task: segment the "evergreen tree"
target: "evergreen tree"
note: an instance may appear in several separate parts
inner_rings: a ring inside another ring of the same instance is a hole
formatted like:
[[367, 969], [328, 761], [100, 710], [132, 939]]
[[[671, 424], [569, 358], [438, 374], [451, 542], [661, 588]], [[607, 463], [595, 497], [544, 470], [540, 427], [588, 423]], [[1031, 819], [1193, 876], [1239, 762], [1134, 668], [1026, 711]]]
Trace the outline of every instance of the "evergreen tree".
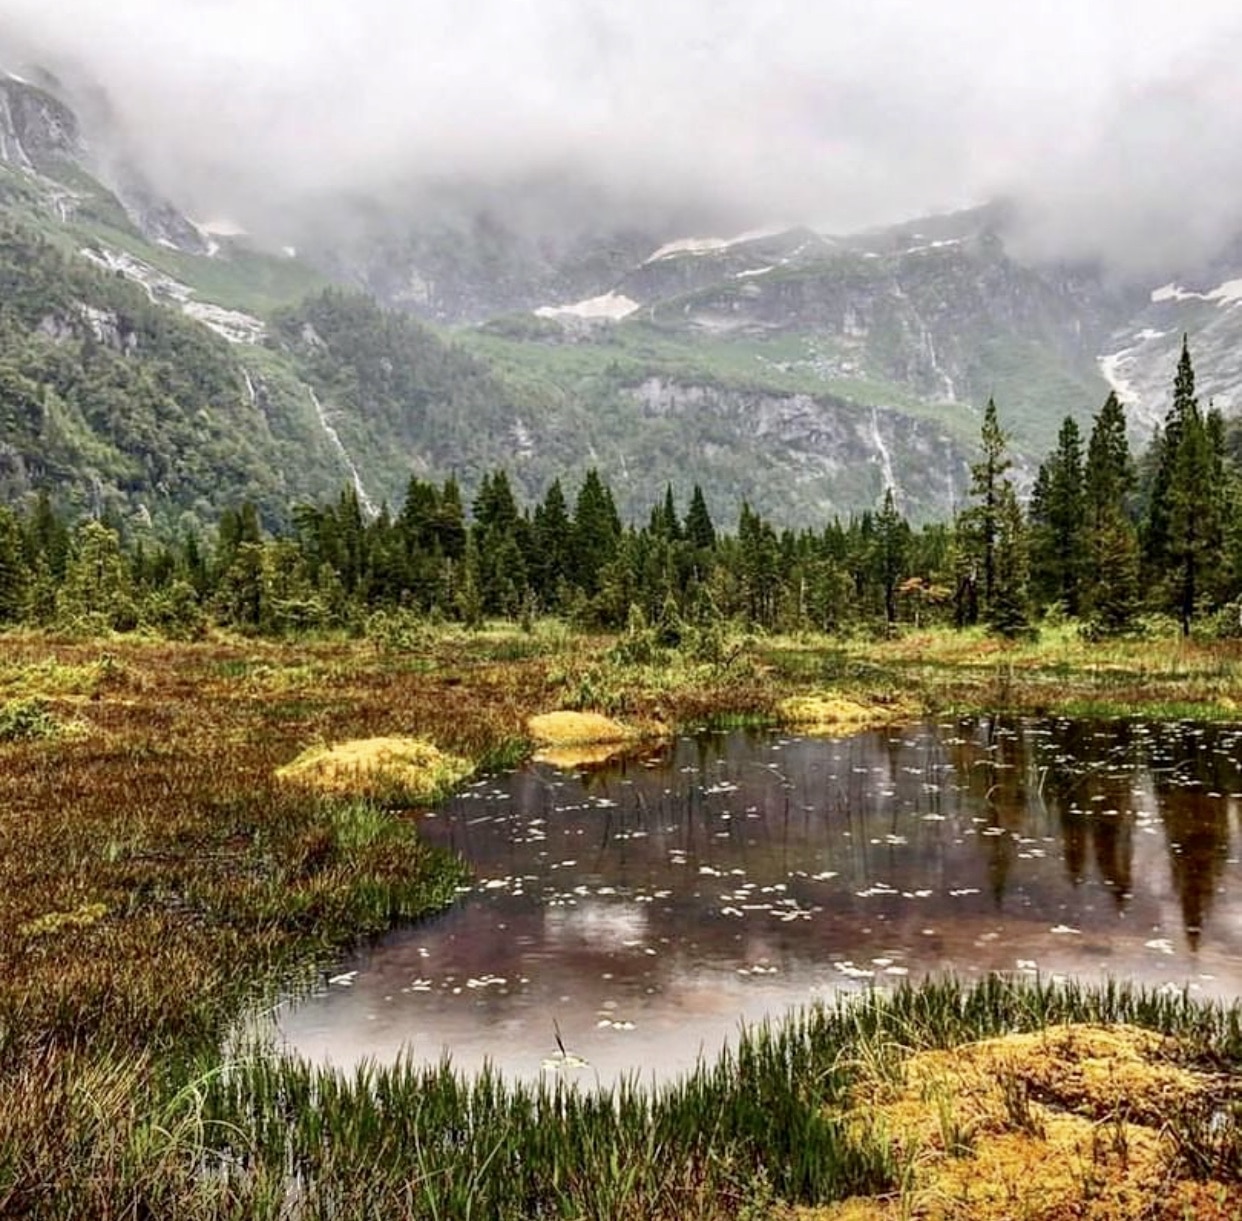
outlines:
[[1115, 393], [1110, 393], [1095, 419], [1088, 447], [1084, 481], [1087, 527], [1088, 575], [1084, 602], [1095, 632], [1109, 636], [1129, 629], [1139, 606], [1139, 556], [1137, 531], [1129, 509], [1137, 479], [1127, 437], [1124, 408]]
[[875, 562], [878, 578], [883, 590], [885, 620], [891, 626], [897, 622], [896, 592], [902, 577], [906, 575], [906, 567], [910, 545], [910, 529], [904, 518], [896, 510], [892, 489], [887, 488], [882, 509], [876, 519], [875, 532]]
[[683, 536], [675, 505], [671, 485], [666, 485], [665, 497], [662, 504], [653, 509], [649, 526], [650, 533], [659, 538], [674, 542]]
[[1040, 598], [1059, 602], [1069, 615], [1079, 615], [1082, 604], [1082, 586], [1086, 576], [1088, 549], [1086, 506], [1080, 432], [1075, 421], [1067, 416], [1062, 425], [1056, 449], [1041, 466], [1031, 500], [1030, 540], [1032, 580]]
[[443, 485], [440, 495], [435, 527], [436, 538], [441, 554], [452, 562], [463, 559], [466, 543], [466, 530], [463, 504], [459, 487], [455, 479], [450, 477]]
[[1178, 615], [1183, 634], [1189, 634], [1200, 598], [1211, 591], [1209, 577], [1222, 567], [1224, 556], [1223, 478], [1224, 446], [1223, 424], [1204, 419], [1195, 392], [1195, 376], [1185, 336], [1174, 385], [1174, 397], [1162, 434], [1143, 540], [1143, 558], [1151, 586], [1164, 590], [1164, 603]]
[[1005, 476], [1011, 465], [1007, 452], [1007, 439], [999, 424], [994, 400], [989, 399], [985, 411], [981, 434], [982, 459], [971, 465], [971, 493], [977, 502], [959, 516], [957, 530], [955, 617], [960, 626], [976, 622], [981, 602], [984, 613], [989, 617], [996, 584], [996, 551], [1000, 525], [1000, 508], [1004, 488], [1011, 485]]
[[1168, 496], [1168, 531], [1167, 552], [1173, 580], [1173, 598], [1184, 636], [1189, 634], [1199, 597], [1205, 592], [1206, 578], [1221, 561], [1221, 532], [1217, 487], [1212, 484], [1217, 470], [1210, 435], [1196, 408], [1186, 416], [1171, 473]]
[[64, 579], [57, 593], [57, 613], [61, 618], [82, 623], [98, 620], [114, 630], [130, 630], [137, 625], [137, 614], [130, 574], [117, 532], [94, 520], [87, 520], [75, 531]]
[[705, 501], [701, 487], [695, 483], [685, 523], [685, 537], [690, 546], [697, 552], [709, 552], [716, 547], [716, 532]]
[[600, 571], [614, 556], [621, 533], [621, 524], [611, 492], [593, 467], [587, 474], [576, 498], [573, 520], [573, 582], [589, 597], [598, 592]]
[[1139, 554], [1136, 533], [1132, 524], [1119, 512], [1105, 519], [1091, 534], [1091, 558], [1093, 577], [1091, 592], [1091, 628], [1095, 634], [1104, 636], [1122, 634], [1131, 628], [1140, 602], [1139, 585]]
[[1195, 390], [1195, 377], [1188, 345], [1188, 336], [1183, 336], [1183, 344], [1175, 378], [1173, 400], [1162, 430], [1154, 436], [1147, 459], [1152, 467], [1142, 534], [1142, 558], [1149, 584], [1162, 583], [1172, 562], [1171, 521], [1174, 470], [1188, 420], [1200, 413]]
[[1110, 392], [1102, 408], [1095, 418], [1088, 446], [1084, 477], [1084, 496], [1089, 529], [1100, 529], [1116, 515], [1129, 516], [1129, 500], [1136, 486], [1136, 476], [1128, 442], [1124, 409], [1115, 392]]
[[1007, 438], [999, 426], [996, 406], [993, 399], [989, 398], [985, 411], [981, 433], [982, 461], [971, 465], [972, 482], [970, 491], [979, 499], [978, 512], [978, 532], [982, 550], [983, 592], [985, 604], [990, 604], [994, 594], [996, 569], [996, 542], [999, 529], [1000, 501], [1006, 473], [1012, 464], [1007, 455]]
[[33, 571], [29, 562], [21, 521], [8, 506], [0, 506], [0, 624], [18, 622], [26, 613], [30, 579]]
[[536, 507], [532, 529], [532, 548], [531, 579], [535, 591], [543, 605], [555, 609], [560, 607], [562, 591], [566, 586], [573, 559], [573, 525], [559, 480], [554, 480], [541, 504]]
[[1011, 638], [1029, 630], [1028, 559], [1026, 532], [1020, 508], [1011, 481], [1002, 481], [998, 498], [994, 582], [993, 595], [988, 606], [988, 624], [998, 634]]

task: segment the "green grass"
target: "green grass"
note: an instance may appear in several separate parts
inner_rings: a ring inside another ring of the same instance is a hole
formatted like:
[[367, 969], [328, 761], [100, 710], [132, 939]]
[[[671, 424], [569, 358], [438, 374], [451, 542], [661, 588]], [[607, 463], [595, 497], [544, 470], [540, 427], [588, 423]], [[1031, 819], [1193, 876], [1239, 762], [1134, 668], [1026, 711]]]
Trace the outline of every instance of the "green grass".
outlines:
[[[167, 1084], [155, 1109], [139, 1122], [127, 1067], [93, 1086], [121, 1138], [114, 1148], [96, 1134], [99, 1176], [74, 1183], [45, 1213], [65, 1217], [123, 1197], [139, 1210], [177, 1209], [180, 1216], [218, 1216], [345, 1216], [482, 1217], [733, 1218], [756, 1201], [817, 1205], [852, 1196], [892, 1194], [908, 1175], [901, 1151], [880, 1128], [847, 1123], [852, 1088], [879, 1064], [899, 1076], [901, 1059], [914, 1053], [1065, 1023], [1133, 1024], [1169, 1036], [1168, 1055], [1175, 1063], [1222, 1072], [1242, 1068], [1242, 1013], [1116, 984], [1092, 988], [990, 978], [971, 987], [947, 980], [846, 997], [744, 1033], [735, 1046], [678, 1081], [656, 1089], [627, 1080], [612, 1090], [579, 1089], [554, 1079], [531, 1085], [509, 1083], [490, 1070], [468, 1079], [447, 1065], [367, 1064], [346, 1075], [253, 1046], [229, 1061], [186, 1064]], [[1242, 1166], [1238, 1127], [1208, 1123], [1204, 1115], [1170, 1114], [1167, 1124], [1185, 1172], [1236, 1187]], [[969, 1157], [972, 1137], [945, 1113], [954, 1155]]]

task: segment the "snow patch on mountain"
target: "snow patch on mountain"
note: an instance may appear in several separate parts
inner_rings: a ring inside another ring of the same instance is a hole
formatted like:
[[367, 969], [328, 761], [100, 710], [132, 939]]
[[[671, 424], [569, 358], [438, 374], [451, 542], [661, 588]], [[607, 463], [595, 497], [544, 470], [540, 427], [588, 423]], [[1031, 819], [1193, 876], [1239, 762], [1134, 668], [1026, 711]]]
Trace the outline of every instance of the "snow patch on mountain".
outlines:
[[1161, 419], [1167, 395], [1164, 383], [1168, 381], [1167, 366], [1169, 362], [1169, 333], [1148, 327], [1130, 337], [1132, 342], [1115, 352], [1097, 357], [1100, 373], [1120, 401], [1128, 410], [1132, 426], [1136, 425], [1148, 433]]
[[660, 247], [644, 261], [645, 265], [680, 255], [701, 256], [720, 252], [735, 246], [776, 236], [785, 231], [779, 228], [766, 228], [747, 231], [730, 238], [707, 237], [703, 238], [688, 238], [672, 241]]
[[626, 296], [612, 292], [568, 305], [540, 307], [534, 311], [537, 316], [549, 319], [558, 319], [567, 317], [594, 320], [619, 321], [641, 308], [639, 303]]
[[142, 285], [152, 303], [171, 306], [204, 325], [233, 344], [259, 344], [266, 336], [266, 325], [259, 319], [248, 314], [211, 303], [196, 300], [193, 289], [132, 255], [100, 246], [83, 248], [81, 254], [97, 266]]
[[1233, 279], [1223, 283], [1215, 289], [1205, 293], [1184, 289], [1173, 281], [1152, 291], [1150, 299], [1153, 304], [1198, 300], [1218, 303], [1223, 306], [1229, 306], [1242, 302], [1242, 279]]

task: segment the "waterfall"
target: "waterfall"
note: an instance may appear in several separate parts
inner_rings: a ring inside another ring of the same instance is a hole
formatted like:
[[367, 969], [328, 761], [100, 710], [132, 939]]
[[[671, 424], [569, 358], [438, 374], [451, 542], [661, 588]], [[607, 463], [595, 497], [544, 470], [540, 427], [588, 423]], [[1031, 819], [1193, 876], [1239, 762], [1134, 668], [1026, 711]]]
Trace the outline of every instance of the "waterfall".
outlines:
[[897, 481], [893, 467], [890, 453], [883, 439], [879, 426], [878, 409], [873, 407], [871, 417], [872, 439], [879, 456], [885, 489], [891, 489], [895, 502], [899, 502], [902, 496], [902, 491]]
[[329, 421], [325, 410], [314, 389], [307, 387], [310, 398], [315, 408], [321, 427], [349, 473], [361, 508], [366, 516], [373, 519], [378, 516], [378, 510], [366, 491], [357, 468], [344, 446], [336, 430]]

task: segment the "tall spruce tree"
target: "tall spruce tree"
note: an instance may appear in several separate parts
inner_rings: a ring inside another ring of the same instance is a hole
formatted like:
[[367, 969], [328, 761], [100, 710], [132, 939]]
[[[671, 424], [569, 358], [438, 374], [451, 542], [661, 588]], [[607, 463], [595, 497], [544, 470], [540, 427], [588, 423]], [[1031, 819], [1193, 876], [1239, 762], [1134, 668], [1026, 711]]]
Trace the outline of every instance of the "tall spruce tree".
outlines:
[[1188, 336], [1184, 335], [1174, 383], [1173, 401], [1161, 430], [1154, 436], [1148, 458], [1152, 471], [1142, 529], [1142, 557], [1145, 574], [1150, 585], [1165, 582], [1173, 562], [1170, 518], [1174, 469], [1188, 420], [1200, 412], [1195, 391], [1195, 376], [1189, 351]]
[[1149, 585], [1163, 592], [1162, 602], [1177, 615], [1184, 635], [1188, 635], [1201, 597], [1211, 592], [1209, 576], [1222, 566], [1224, 555], [1223, 505], [1223, 426], [1205, 420], [1195, 393], [1195, 377], [1187, 340], [1185, 336], [1174, 385], [1173, 403], [1165, 421], [1144, 531], [1143, 558]]
[[897, 588], [906, 571], [911, 537], [908, 524], [896, 508], [891, 487], [886, 490], [883, 506], [875, 521], [874, 551], [876, 574], [883, 592], [885, 621], [890, 627], [897, 622]]
[[573, 525], [573, 582], [590, 597], [598, 591], [600, 570], [614, 558], [621, 533], [621, 525], [611, 491], [593, 467], [587, 472], [575, 502]]
[[1084, 610], [1089, 614], [1093, 631], [1108, 636], [1126, 631], [1132, 624], [1139, 605], [1139, 555], [1137, 531], [1131, 512], [1131, 501], [1137, 480], [1127, 438], [1124, 408], [1115, 393], [1110, 393], [1094, 421], [1088, 448], [1084, 479], [1087, 534], [1087, 575], [1084, 594]]
[[695, 483], [685, 522], [684, 531], [686, 539], [692, 548], [698, 551], [711, 551], [716, 545], [716, 532], [706, 504], [705, 498], [700, 486]]
[[1030, 556], [1032, 581], [1041, 600], [1059, 602], [1068, 614], [1078, 616], [1082, 607], [1082, 590], [1087, 564], [1087, 530], [1081, 438], [1077, 423], [1067, 416], [1059, 432], [1057, 447], [1041, 467], [1031, 499], [1030, 516]]
[[1029, 630], [1028, 555], [1026, 529], [1015, 491], [1010, 481], [1003, 480], [998, 494], [994, 584], [992, 599], [988, 603], [987, 620], [991, 629], [1009, 639]]
[[958, 516], [955, 570], [957, 589], [955, 596], [957, 624], [964, 626], [977, 620], [981, 603], [984, 616], [990, 620], [990, 609], [996, 586], [997, 544], [1000, 528], [1000, 510], [1004, 488], [1011, 485], [1005, 474], [1012, 467], [1007, 452], [1007, 439], [1000, 426], [994, 400], [990, 398], [985, 409], [981, 435], [982, 458], [971, 466], [971, 493], [976, 502]]
[[536, 507], [533, 521], [532, 534], [533, 539], [531, 573], [535, 591], [545, 607], [560, 608], [562, 592], [570, 572], [573, 556], [573, 527], [565, 497], [559, 480], [554, 480], [541, 504]]

